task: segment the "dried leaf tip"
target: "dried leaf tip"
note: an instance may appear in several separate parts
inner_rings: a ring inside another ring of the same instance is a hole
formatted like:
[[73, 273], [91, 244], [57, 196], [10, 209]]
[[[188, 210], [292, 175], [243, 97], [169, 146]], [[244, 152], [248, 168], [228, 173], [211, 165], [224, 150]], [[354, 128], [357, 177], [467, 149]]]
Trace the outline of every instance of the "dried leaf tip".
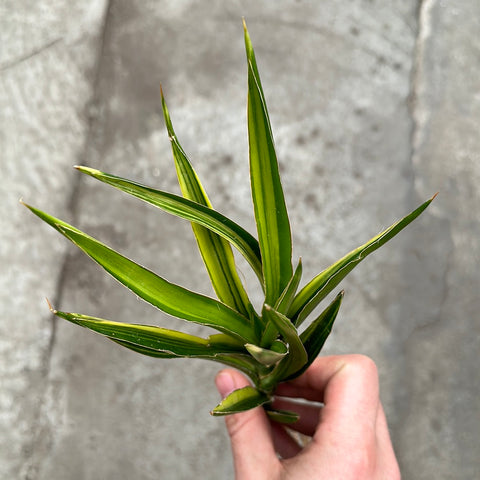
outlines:
[[50, 302], [48, 298], [45, 299], [47, 303], [50, 310], [53, 314], [57, 314], [57, 310], [55, 309], [54, 308]]

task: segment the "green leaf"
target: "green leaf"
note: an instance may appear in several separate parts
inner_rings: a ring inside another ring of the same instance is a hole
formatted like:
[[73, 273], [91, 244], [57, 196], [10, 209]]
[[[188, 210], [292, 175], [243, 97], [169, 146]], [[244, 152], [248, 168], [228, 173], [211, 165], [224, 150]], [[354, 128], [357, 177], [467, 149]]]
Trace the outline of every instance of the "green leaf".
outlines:
[[131, 344], [165, 353], [183, 357], [214, 356], [220, 353], [245, 353], [244, 349], [237, 346], [216, 342], [212, 344], [206, 339], [185, 333], [160, 327], [125, 323], [107, 320], [80, 314], [52, 310], [56, 315], [75, 324], [82, 326], [112, 339], [127, 342]]
[[217, 334], [212, 334], [207, 338], [209, 345], [225, 348], [231, 350], [242, 350], [244, 347], [244, 342], [228, 334], [221, 333]]
[[301, 279], [302, 271], [302, 262], [300, 258], [298, 264], [294, 272], [292, 277], [274, 306], [275, 310], [280, 313], [285, 314], [288, 310], [293, 300], [298, 288]]
[[321, 351], [326, 340], [331, 332], [333, 324], [337, 316], [344, 294], [342, 290], [331, 303], [309, 326], [300, 336], [300, 338], [306, 350], [308, 357], [308, 362], [293, 374], [288, 377], [289, 380], [302, 374], [312, 363]]
[[[280, 313], [285, 314], [292, 302], [298, 287], [302, 273], [302, 263], [300, 259], [293, 275], [281, 295], [278, 299], [273, 309]], [[272, 322], [266, 322], [261, 338], [261, 344], [265, 346], [270, 346], [277, 336], [278, 335], [278, 331]]]
[[292, 319], [297, 327], [302, 323], [305, 319], [316, 307], [340, 282], [359, 263], [371, 253], [378, 249], [401, 231], [423, 212], [433, 200], [434, 196], [408, 215], [363, 245], [352, 251], [329, 267], [318, 275], [300, 290], [296, 296], [288, 312], [288, 317]]
[[265, 304], [264, 312], [270, 322], [274, 323], [280, 333], [288, 344], [289, 352], [279, 363], [272, 372], [264, 377], [261, 382], [261, 387], [266, 391], [273, 389], [277, 383], [300, 369], [308, 360], [308, 356], [295, 327], [287, 317]]
[[247, 343], [245, 346], [246, 350], [260, 363], [266, 366], [271, 366], [276, 364], [283, 358], [284, 358], [287, 352], [278, 352], [260, 347], [259, 346]]
[[279, 423], [288, 424], [292, 424], [298, 421], [299, 417], [299, 414], [295, 412], [284, 410], [280, 410], [268, 408], [266, 405], [265, 410], [268, 416], [271, 420]]
[[76, 245], [121, 283], [146, 301], [167, 313], [183, 319], [211, 327], [232, 335], [247, 342], [255, 343], [255, 335], [249, 320], [224, 304], [213, 299], [190, 291], [184, 288], [169, 282], [111, 249], [105, 245], [70, 225], [31, 206], [26, 205], [31, 211], [62, 234]]
[[263, 266], [266, 297], [266, 304], [274, 305], [292, 276], [292, 265], [291, 261], [292, 249], [290, 226], [282, 187], [279, 174], [277, 161], [268, 113], [258, 71], [254, 52], [248, 32], [244, 23], [246, 53], [248, 62], [248, 106], [247, 110], [251, 185], [253, 202]]
[[89, 329], [107, 337], [116, 343], [126, 348], [141, 354], [157, 358], [194, 358], [210, 360], [234, 367], [247, 374], [256, 382], [257, 376], [257, 363], [246, 354], [242, 344], [235, 339], [225, 334], [214, 334], [205, 339], [180, 332], [153, 326], [120, 323], [79, 314], [58, 311], [50, 307], [54, 314], [66, 320]]
[[[230, 245], [227, 241], [209, 229], [192, 221], [192, 226], [200, 252], [215, 291], [219, 299], [224, 303], [248, 317], [252, 316], [254, 311], [249, 299], [236, 270], [234, 258]], [[162, 90], [161, 94], [164, 117], [171, 145], [179, 183], [184, 197], [208, 208], [212, 208], [210, 201], [198, 177], [179, 142], [174, 130]]]
[[[213, 356], [193, 355], [187, 357], [214, 361], [235, 368], [243, 372], [251, 378], [254, 382], [258, 381], [257, 365], [250, 356], [241, 354], [224, 354], [220, 353]], [[186, 356], [183, 356], [167, 353], [146, 347], [144, 347], [124, 341], [110, 338], [114, 342], [124, 347], [137, 353], [156, 358], [170, 359], [175, 358], [183, 358]]]
[[222, 400], [210, 413], [214, 416], [219, 416], [232, 414], [241, 412], [263, 405], [271, 400], [270, 396], [262, 392], [251, 386], [247, 386], [233, 391]]
[[239, 250], [250, 265], [263, 285], [263, 278], [260, 249], [257, 240], [245, 230], [234, 222], [213, 209], [176, 195], [151, 188], [129, 180], [102, 172], [95, 169], [83, 166], [75, 166], [78, 170], [137, 198], [169, 213], [203, 226], [223, 237]]

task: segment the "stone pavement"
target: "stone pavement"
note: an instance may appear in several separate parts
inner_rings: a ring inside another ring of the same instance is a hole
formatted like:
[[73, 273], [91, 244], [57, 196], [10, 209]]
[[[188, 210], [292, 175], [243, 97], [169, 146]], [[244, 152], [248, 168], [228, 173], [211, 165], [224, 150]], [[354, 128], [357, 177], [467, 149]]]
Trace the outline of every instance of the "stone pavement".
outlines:
[[[325, 353], [359, 352], [372, 356], [379, 366], [383, 399], [404, 479], [480, 479], [479, 266], [480, 254], [480, 3], [476, 0], [442, 1], [438, 0], [336, 1], [224, 2], [106, 0], [35, 2], [6, 0], [0, 6], [0, 201], [0, 479], [223, 479], [232, 477], [231, 456], [222, 420], [210, 417], [208, 411], [218, 400], [212, 379], [219, 366], [201, 361], [158, 361], [128, 352], [87, 331], [52, 318], [44, 301], [45, 295], [59, 308], [117, 320], [160, 324], [199, 333], [201, 329], [167, 317], [135, 298], [54, 232], [18, 204], [19, 198], [68, 220], [172, 281], [209, 294], [208, 283], [187, 223], [164, 214], [77, 173], [70, 165], [85, 164], [178, 193], [170, 149], [161, 114], [158, 84], [162, 82], [177, 133], [217, 207], [254, 232], [249, 192], [245, 112], [246, 74], [241, 19], [245, 15], [252, 36], [269, 107], [294, 234], [295, 254], [304, 258], [305, 280], [440, 190], [440, 194], [429, 210], [400, 236], [366, 261], [343, 284], [347, 295]], [[248, 266], [241, 266], [248, 280]]]

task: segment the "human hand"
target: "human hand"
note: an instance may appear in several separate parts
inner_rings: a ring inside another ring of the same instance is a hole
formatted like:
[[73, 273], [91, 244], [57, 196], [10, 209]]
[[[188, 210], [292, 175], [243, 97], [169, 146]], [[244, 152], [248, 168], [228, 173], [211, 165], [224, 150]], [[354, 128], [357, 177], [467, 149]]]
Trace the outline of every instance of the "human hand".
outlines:
[[[317, 479], [340, 480], [400, 480], [400, 473], [391, 442], [384, 412], [379, 397], [378, 375], [375, 363], [367, 357], [360, 355], [343, 355], [317, 358], [306, 372], [296, 379], [279, 385], [275, 394], [281, 397], [274, 400], [273, 407], [295, 411], [300, 414], [300, 420], [288, 427], [312, 438], [303, 449], [281, 425], [270, 421], [261, 407], [226, 417], [226, 424], [231, 443], [237, 480]], [[223, 397], [235, 389], [249, 385], [248, 380], [239, 372], [226, 368], [217, 374], [216, 381], [217, 388]], [[293, 402], [293, 397], [323, 404]]]

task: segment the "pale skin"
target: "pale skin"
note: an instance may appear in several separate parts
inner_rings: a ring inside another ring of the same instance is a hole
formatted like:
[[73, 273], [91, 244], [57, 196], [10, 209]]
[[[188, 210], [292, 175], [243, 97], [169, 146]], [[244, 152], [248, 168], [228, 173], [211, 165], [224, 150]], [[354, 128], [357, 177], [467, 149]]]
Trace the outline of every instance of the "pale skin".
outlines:
[[[303, 449], [281, 425], [269, 421], [262, 407], [225, 417], [227, 429], [230, 438], [237, 480], [278, 480], [282, 479], [303, 480], [321, 479], [336, 480], [400, 480], [400, 473], [392, 445], [383, 408], [380, 401], [378, 375], [375, 363], [369, 358], [362, 355], [342, 355], [317, 358], [304, 374], [292, 381], [279, 385], [276, 394], [282, 397], [275, 400], [274, 406], [281, 409], [294, 410], [300, 414], [300, 420], [290, 428], [312, 438]], [[220, 371], [216, 378], [217, 389], [223, 397], [235, 389], [249, 385], [249, 381], [240, 373], [230, 368]], [[300, 398], [318, 403], [304, 404], [292, 403], [292, 398]]]

